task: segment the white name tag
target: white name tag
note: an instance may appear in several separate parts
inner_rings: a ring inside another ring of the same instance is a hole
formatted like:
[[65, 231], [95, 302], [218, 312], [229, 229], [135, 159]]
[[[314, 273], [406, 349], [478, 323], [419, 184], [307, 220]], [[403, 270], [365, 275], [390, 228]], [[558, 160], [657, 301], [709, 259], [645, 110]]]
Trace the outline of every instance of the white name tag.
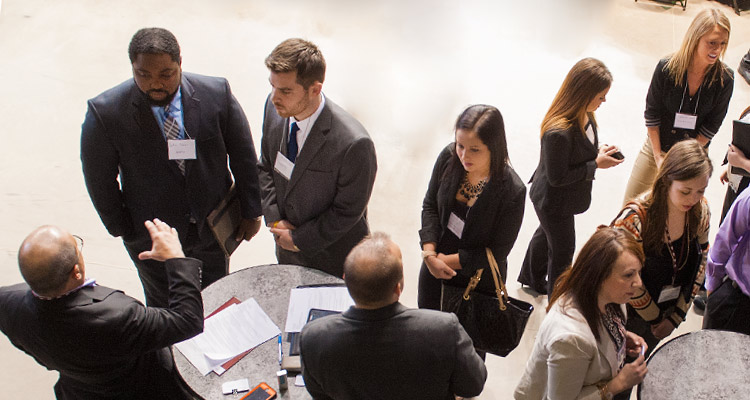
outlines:
[[462, 235], [462, 232], [464, 228], [465, 222], [454, 213], [451, 213], [449, 219], [447, 227], [455, 236], [461, 239]]
[[660, 294], [659, 298], [657, 302], [661, 303], [676, 299], [680, 294], [681, 290], [681, 286], [676, 286], [668, 285], [663, 288]]
[[169, 160], [191, 160], [196, 159], [196, 144], [194, 139], [190, 139], [178, 140], [168, 139], [168, 154]]
[[682, 113], [676, 113], [675, 116], [674, 127], [684, 129], [694, 130], [696, 125], [697, 119], [697, 115], [686, 114]]
[[274, 169], [286, 179], [289, 180], [293, 171], [294, 167], [294, 163], [293, 163], [285, 156], [281, 152], [277, 152], [277, 155], [274, 167]]

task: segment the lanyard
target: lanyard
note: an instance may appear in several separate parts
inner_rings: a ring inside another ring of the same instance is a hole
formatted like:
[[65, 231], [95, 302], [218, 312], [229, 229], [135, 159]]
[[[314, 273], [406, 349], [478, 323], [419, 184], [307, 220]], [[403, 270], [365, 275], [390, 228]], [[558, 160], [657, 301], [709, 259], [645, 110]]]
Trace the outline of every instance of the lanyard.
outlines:
[[[696, 103], [692, 114], [697, 116], [697, 108], [700, 100], [700, 96], [702, 89], [702, 83], [698, 91], [696, 95], [697, 95]], [[687, 82], [686, 81], [685, 87], [678, 112], [679, 113], [683, 112], [682, 111], [683, 105], [685, 97], [687, 94], [688, 86], [689, 86]]]
[[689, 215], [685, 215], [685, 225], [683, 235], [683, 244], [681, 249], [680, 258], [683, 260], [682, 265], [678, 266], [678, 260], [673, 246], [671, 237], [668, 228], [668, 222], [665, 226], [665, 232], [667, 240], [667, 245], [672, 262], [673, 269], [672, 284], [673, 286], [675, 283], [677, 273], [685, 266], [689, 255]]

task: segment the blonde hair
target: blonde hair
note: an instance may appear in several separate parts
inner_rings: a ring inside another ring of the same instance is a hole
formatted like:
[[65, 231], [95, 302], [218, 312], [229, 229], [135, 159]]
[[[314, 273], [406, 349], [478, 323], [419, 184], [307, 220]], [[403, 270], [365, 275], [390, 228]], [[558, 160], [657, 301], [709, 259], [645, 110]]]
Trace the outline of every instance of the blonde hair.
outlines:
[[[542, 137], [545, 132], [557, 130], [567, 130], [576, 122], [579, 126], [581, 133], [585, 134], [583, 125], [587, 112], [588, 106], [597, 95], [611, 86], [612, 76], [607, 67], [599, 60], [592, 58], [584, 58], [576, 63], [571, 69], [565, 78], [549, 109], [542, 122], [541, 131]], [[594, 127], [596, 124], [593, 113], [587, 114]]]
[[[684, 37], [683, 41], [679, 50], [670, 57], [665, 66], [664, 69], [675, 83], [681, 87], [685, 83], [685, 77], [696, 51], [701, 38], [706, 35], [711, 33], [717, 27], [726, 31], [728, 36], [731, 32], [730, 21], [722, 11], [716, 8], [705, 9], [698, 13], [691, 23]], [[718, 81], [722, 87], [724, 86], [723, 74], [727, 68], [721, 60], [722, 60], [728, 46], [724, 46], [717, 62], [710, 66], [706, 72], [706, 76], [710, 76], [709, 87]]]

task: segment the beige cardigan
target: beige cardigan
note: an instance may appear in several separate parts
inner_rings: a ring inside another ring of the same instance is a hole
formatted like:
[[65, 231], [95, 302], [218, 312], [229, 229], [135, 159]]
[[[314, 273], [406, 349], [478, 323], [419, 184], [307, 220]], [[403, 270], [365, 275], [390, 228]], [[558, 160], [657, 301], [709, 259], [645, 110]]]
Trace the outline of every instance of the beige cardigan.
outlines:
[[[514, 392], [514, 399], [547, 399], [554, 400], [583, 399], [600, 400], [600, 396], [597, 383], [605, 383], [614, 377], [619, 370], [614, 343], [606, 329], [600, 325], [601, 344], [597, 342], [589, 326], [578, 309], [573, 306], [566, 297], [557, 300], [546, 316], [538, 332], [533, 350], [527, 363], [525, 372]], [[622, 305], [623, 314], [626, 308]]]

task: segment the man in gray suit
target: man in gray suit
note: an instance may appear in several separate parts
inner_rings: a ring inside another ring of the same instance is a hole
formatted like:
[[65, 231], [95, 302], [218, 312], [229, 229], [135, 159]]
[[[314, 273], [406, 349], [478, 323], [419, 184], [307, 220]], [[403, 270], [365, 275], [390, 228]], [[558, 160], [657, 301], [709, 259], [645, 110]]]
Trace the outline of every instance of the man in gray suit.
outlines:
[[344, 259], [349, 252], [369, 231], [366, 213], [377, 169], [376, 157], [373, 143], [364, 127], [353, 117], [321, 93], [326, 65], [322, 53], [313, 43], [300, 39], [288, 39], [277, 46], [264, 62], [270, 71], [271, 92], [266, 102], [259, 166], [263, 212], [266, 222], [275, 238], [278, 263], [303, 265], [316, 268], [338, 276], [342, 275]]
[[347, 257], [344, 266], [344, 280], [355, 305], [343, 313], [314, 320], [303, 327], [300, 338], [302, 370], [307, 389], [314, 399], [453, 399], [454, 395], [468, 397], [479, 395], [483, 389], [487, 373], [483, 361], [477, 354], [469, 337], [454, 314], [431, 310], [407, 308], [398, 302], [403, 286], [403, 270], [400, 248], [384, 234], [378, 232], [358, 244]]

